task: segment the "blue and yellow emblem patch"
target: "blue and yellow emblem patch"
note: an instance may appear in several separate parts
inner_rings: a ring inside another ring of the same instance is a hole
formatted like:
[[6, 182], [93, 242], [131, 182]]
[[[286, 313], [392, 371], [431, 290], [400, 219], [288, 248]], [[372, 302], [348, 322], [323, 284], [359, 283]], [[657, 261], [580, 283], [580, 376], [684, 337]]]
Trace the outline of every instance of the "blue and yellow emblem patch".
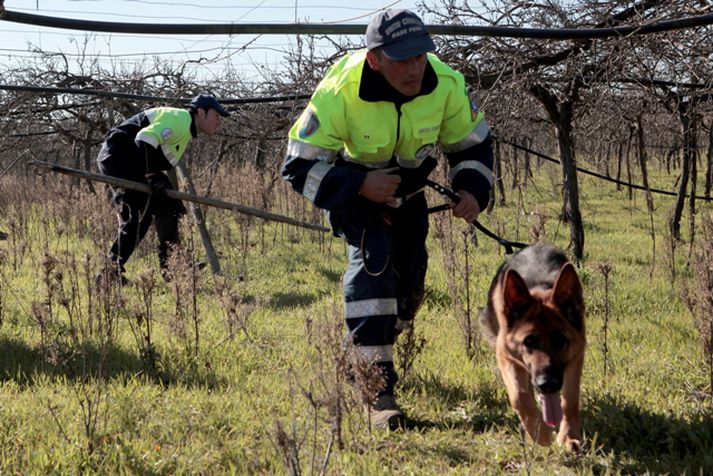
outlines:
[[307, 112], [302, 122], [302, 125], [299, 131], [299, 136], [301, 139], [305, 139], [309, 137], [315, 133], [319, 129], [320, 125], [319, 119], [315, 113], [310, 108]]
[[477, 117], [479, 111], [477, 103], [474, 97], [470, 96], [470, 101], [471, 117], [472, 121], [475, 121]]

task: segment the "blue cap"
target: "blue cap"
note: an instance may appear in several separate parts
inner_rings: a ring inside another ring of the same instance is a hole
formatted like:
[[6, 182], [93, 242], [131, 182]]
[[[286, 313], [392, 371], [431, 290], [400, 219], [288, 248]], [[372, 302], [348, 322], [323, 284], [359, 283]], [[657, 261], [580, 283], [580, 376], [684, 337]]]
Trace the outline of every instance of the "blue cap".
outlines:
[[213, 109], [217, 111], [221, 116], [226, 117], [230, 115], [217, 100], [213, 96], [205, 94], [199, 94], [191, 100], [190, 105], [192, 107], [195, 109]]
[[412, 12], [407, 10], [385, 10], [372, 18], [367, 27], [366, 36], [367, 48], [371, 50], [380, 47], [389, 58], [396, 60], [403, 60], [435, 50], [435, 46], [425, 26], [420, 18]]

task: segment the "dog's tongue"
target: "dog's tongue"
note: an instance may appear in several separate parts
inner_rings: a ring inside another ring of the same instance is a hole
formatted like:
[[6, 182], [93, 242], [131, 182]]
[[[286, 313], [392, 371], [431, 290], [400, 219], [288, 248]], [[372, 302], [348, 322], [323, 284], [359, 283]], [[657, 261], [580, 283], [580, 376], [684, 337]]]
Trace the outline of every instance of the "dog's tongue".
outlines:
[[552, 393], [550, 394], [540, 394], [540, 401], [542, 409], [543, 418], [546, 424], [551, 427], [555, 427], [558, 426], [563, 416], [559, 393]]

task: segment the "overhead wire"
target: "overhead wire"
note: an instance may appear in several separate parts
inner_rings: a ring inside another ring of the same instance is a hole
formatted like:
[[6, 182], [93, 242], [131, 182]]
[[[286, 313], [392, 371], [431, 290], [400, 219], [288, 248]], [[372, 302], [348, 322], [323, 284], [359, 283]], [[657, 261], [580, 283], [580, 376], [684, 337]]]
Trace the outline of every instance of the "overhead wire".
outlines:
[[[117, 38], [142, 39], [161, 40], [176, 42], [176, 36], [145, 35], [126, 33], [112, 33], [102, 34], [102, 32], [91, 32], [89, 35], [90, 38], [104, 39]], [[87, 38], [87, 33], [60, 32], [53, 32], [43, 32], [43, 35], [69, 37], [73, 39], [82, 39]], [[34, 29], [29, 29], [18, 28], [14, 29], [0, 29], [0, 33], [10, 33], [33, 34], [38, 32]], [[206, 42], [214, 43], [225, 44], [226, 39], [207, 39]], [[281, 43], [268, 43], [265, 45], [277, 47], [281, 45]]]
[[[315, 33], [328, 34], [332, 32], [347, 34], [363, 33], [365, 26], [349, 24], [336, 25], [335, 21], [286, 24], [209, 24], [197, 25], [177, 24], [139, 24], [90, 21], [22, 14], [2, 9], [2, 1], [0, 0], [0, 19], [13, 22], [97, 32], [109, 32], [119, 34], [132, 34], [129, 32], [152, 33], [159, 31], [169, 34], [213, 34], [226, 33], [233, 34], [253, 32], [260, 36], [266, 34], [297, 33]], [[463, 25], [432, 25], [427, 28], [434, 34], [464, 34], [488, 36], [541, 38], [546, 39], [585, 38], [600, 38], [616, 35], [653, 33], [713, 24], [713, 14], [708, 14], [634, 26], [623, 26], [607, 28], [573, 29], [547, 29], [500, 27], [483, 27]], [[221, 47], [170, 52], [158, 52], [135, 55], [142, 57], [161, 55], [183, 55], [200, 54], [221, 49]], [[227, 56], [220, 55], [212, 61], [223, 61], [248, 49], [252, 50], [259, 47], [242, 45], [234, 48]], [[249, 7], [248, 13], [257, 8], [268, 8], [263, 3]], [[398, 2], [392, 2], [376, 10], [370, 9], [366, 15], [393, 5]], [[285, 53], [285, 51], [261, 46], [260, 49]], [[203, 38], [192, 45], [213, 40], [209, 38]], [[111, 57], [126, 57], [132, 54], [116, 54]], [[201, 57], [200, 64], [205, 65], [210, 61]], [[168, 2], [152, 2], [156, 4], [162, 4]], [[354, 17], [346, 20], [351, 20], [360, 17]]]
[[[600, 179], [606, 181], [631, 188], [641, 190], [647, 190], [652, 193], [671, 196], [678, 196], [676, 192], [653, 188], [627, 182], [617, 179], [577, 166], [576, 165], [575, 169], [583, 174], [595, 177]], [[547, 161], [560, 164], [559, 160], [510, 140], [499, 137], [496, 137], [495, 140], [536, 156]], [[713, 197], [701, 196], [695, 196], [696, 199], [707, 201], [713, 201]], [[690, 198], [690, 195], [686, 195], [686, 198]]]
[[[125, 2], [146, 4], [147, 5], [153, 5], [177, 7], [193, 7], [203, 9], [209, 9], [213, 10], [220, 9], [250, 9], [254, 8], [253, 6], [235, 5], [209, 5], [180, 2], [172, 2], [143, 0], [122, 0]], [[329, 4], [307, 4], [299, 6], [302, 8], [319, 9], [325, 8], [348, 10], [370, 10], [369, 8]], [[115, 4], [117, 0], [66, 0], [72, 2], [76, 2], [97, 3], [107, 1]], [[260, 8], [267, 9], [276, 9], [283, 10], [292, 9], [292, 6], [276, 6], [268, 5]]]
[[330, 24], [347, 22], [352, 21], [370, 16], [379, 11], [386, 9], [399, 3], [402, 0], [395, 0], [383, 6], [376, 9], [371, 9], [365, 13], [360, 15], [342, 19], [326, 21], [322, 21], [321, 23], [326, 24]]
[[[180, 101], [180, 98], [175, 98], [156, 96], [145, 96], [114, 92], [89, 89], [46, 87], [19, 85], [0, 84], [0, 90], [33, 92], [61, 94], [93, 95], [98, 96], [137, 99], [143, 99]], [[647, 85], [656, 84], [676, 86], [680, 88], [701, 89], [713, 89], [710, 83], [696, 83], [676, 82], [660, 80], [655, 78], [648, 79], [644, 78], [631, 78], [623, 77], [621, 78], [612, 78], [610, 82], [632, 83], [642, 85]], [[311, 96], [295, 94], [293, 95], [267, 96], [263, 97], [221, 100], [221, 102], [226, 101], [237, 104], [247, 102], [261, 103], [264, 102], [277, 102], [298, 99], [306, 99]], [[183, 98], [187, 103], [191, 98]]]
[[[136, 19], [140, 18], [150, 20], [154, 20], [158, 19], [165, 20], [181, 20], [205, 22], [210, 22], [214, 19], [182, 16], [175, 16], [167, 15], [158, 16], [143, 14], [139, 15], [135, 14], [111, 12], [107, 11], [93, 11], [91, 12], [83, 11], [63, 10], [43, 9], [43, 12], [54, 14], [73, 14], [99, 16], [107, 16], [115, 18], [131, 18]], [[18, 11], [33, 11], [32, 9], [26, 8], [17, 8]]]
[[[271, 23], [187, 24], [163, 24], [103, 22], [62, 18], [24, 13], [2, 9], [0, 13], [0, 19], [11, 22], [66, 29], [123, 33], [194, 34], [313, 34], [326, 35], [331, 34], [362, 35], [367, 25], [347, 24], [335, 25], [309, 22], [286, 24]], [[542, 39], [559, 40], [586, 39], [597, 39], [656, 33], [713, 25], [713, 13], [697, 16], [680, 18], [641, 25], [629, 25], [601, 28], [538, 28], [462, 25], [426, 25], [431, 34]]]
[[[134, 14], [100, 11], [74, 10], [42, 9], [44, 13], [59, 14], [62, 18], [67, 14], [85, 16], [110, 16], [114, 18], [141, 18], [149, 20], [159, 19], [164, 20], [169, 19], [208, 22], [214, 22], [213, 18], [200, 18], [184, 16], [169, 16], [163, 15], [159, 16], [144, 14]], [[313, 21], [310, 23], [321, 23], [330, 24], [353, 21], [370, 16], [377, 12], [398, 4], [402, 0], [394, 0], [378, 8], [348, 7], [343, 7], [332, 5], [301, 5], [300, 9], [339, 9], [341, 8], [362, 11], [357, 15], [341, 19], [321, 21]], [[256, 10], [279, 9], [290, 9], [293, 7], [283, 6], [276, 6], [264, 5], [266, 0], [263, 0], [256, 5], [246, 6], [218, 6], [210, 5], [200, 6], [201, 10], [224, 9], [235, 9], [248, 10], [232, 21], [238, 22]], [[180, 4], [170, 4], [166, 2], [156, 2], [151, 4], [155, 5], [178, 6], [193, 6], [198, 7], [198, 5]], [[37, 10], [32, 8], [14, 7], [19, 12], [33, 12]], [[88, 1], [86, 0], [66, 0], [69, 1]], [[116, 6], [116, 1], [111, 3]]]
[[[70, 53], [62, 51], [57, 51], [43, 50], [35, 52], [24, 49], [0, 48], [0, 51], [4, 51], [14, 53], [30, 53], [34, 58], [37, 54], [48, 55], [61, 55], [69, 57], [84, 57], [89, 56], [98, 58], [135, 57], [152, 57], [166, 55], [172, 55], [215, 52], [227, 49], [227, 47], [214, 47], [198, 50], [154, 51], [110, 54], [108, 53], [93, 53], [89, 55], [82, 53]], [[235, 49], [248, 50], [254, 51], [261, 50], [281, 52], [284, 51], [274, 48], [255, 46], [247, 47], [235, 47]]]
[[[116, 98], [170, 102], [187, 104], [193, 99], [189, 97], [168, 97], [162, 96], [142, 95], [130, 93], [123, 93], [101, 90], [55, 87], [21, 86], [0, 84], [0, 90], [29, 92], [40, 93], [85, 95], [110, 98]], [[302, 94], [295, 94], [293, 95], [284, 95], [264, 97], [238, 98], [228, 98], [220, 100], [222, 104], [252, 104], [261, 103], [278, 102], [309, 99], [310, 95]]]

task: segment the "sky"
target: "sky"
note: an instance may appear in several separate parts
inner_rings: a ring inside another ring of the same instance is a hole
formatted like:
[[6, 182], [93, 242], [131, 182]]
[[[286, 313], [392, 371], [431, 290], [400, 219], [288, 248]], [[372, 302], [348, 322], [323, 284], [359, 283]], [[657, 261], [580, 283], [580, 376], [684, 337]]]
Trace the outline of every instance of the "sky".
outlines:
[[[246, 82], [261, 82], [260, 68], [278, 69], [285, 66], [284, 51], [296, 44], [295, 37], [283, 35], [147, 35], [88, 32], [42, 27], [0, 20], [0, 64], [8, 65], [34, 57], [33, 49], [40, 49], [46, 52], [61, 52], [71, 58], [78, 58], [85, 49], [88, 56], [96, 56], [102, 65], [127, 64], [152, 60], [156, 56], [166, 61], [183, 62], [201, 57], [211, 59], [199, 66], [199, 74], [210, 77], [220, 78], [228, 61], [241, 74]], [[4, 0], [4, 8], [9, 11], [47, 16], [87, 20], [134, 23], [160, 23], [195, 24], [323, 22], [343, 24], [366, 24], [374, 13], [386, 8], [404, 8], [416, 11], [417, 0], [363, 0], [349, 1], [323, 0], [210, 0]], [[354, 42], [364, 38], [355, 37]]]

